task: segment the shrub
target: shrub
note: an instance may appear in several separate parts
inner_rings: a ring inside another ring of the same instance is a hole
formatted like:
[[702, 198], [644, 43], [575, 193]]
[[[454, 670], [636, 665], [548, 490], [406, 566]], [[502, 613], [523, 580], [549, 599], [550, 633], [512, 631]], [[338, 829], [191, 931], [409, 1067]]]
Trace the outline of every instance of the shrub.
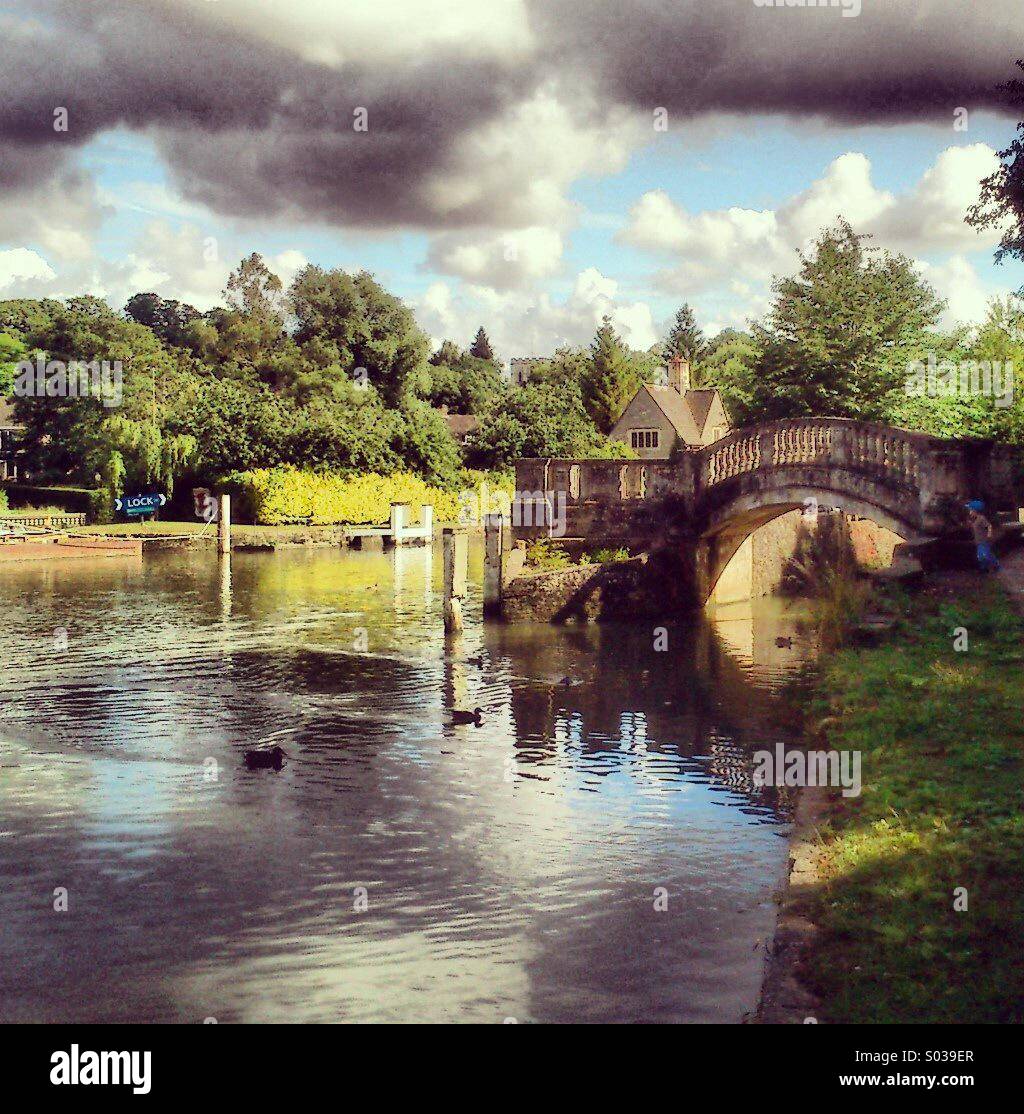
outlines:
[[630, 559], [630, 554], [628, 548], [599, 548], [590, 552], [588, 555], [589, 560], [594, 563], [600, 564], [612, 562], [624, 561]]
[[8, 499], [6, 492], [0, 489], [0, 513], [8, 512], [9, 508]]
[[[225, 479], [225, 487], [237, 500], [239, 518], [265, 525], [279, 525], [306, 521], [313, 525], [346, 524], [379, 524], [388, 521], [392, 501], [411, 504], [411, 521], [418, 521], [420, 505], [432, 505], [437, 522], [458, 522], [463, 504], [459, 491], [446, 491], [430, 486], [417, 476], [405, 472], [387, 476], [372, 473], [346, 476], [329, 472], [313, 472], [284, 467], [235, 473]], [[492, 492], [507, 485], [507, 479], [475, 473], [468, 476], [469, 488], [480, 498], [480, 485], [486, 479]]]
[[541, 538], [527, 545], [525, 561], [528, 566], [545, 570], [559, 570], [571, 567], [573, 562], [567, 553], [555, 542], [548, 538]]
[[51, 506], [59, 509], [61, 513], [85, 513], [91, 516], [94, 512], [96, 499], [104, 494], [88, 488], [56, 485], [51, 486], [19, 483], [9, 483], [3, 494], [10, 504], [16, 507], [25, 506]]

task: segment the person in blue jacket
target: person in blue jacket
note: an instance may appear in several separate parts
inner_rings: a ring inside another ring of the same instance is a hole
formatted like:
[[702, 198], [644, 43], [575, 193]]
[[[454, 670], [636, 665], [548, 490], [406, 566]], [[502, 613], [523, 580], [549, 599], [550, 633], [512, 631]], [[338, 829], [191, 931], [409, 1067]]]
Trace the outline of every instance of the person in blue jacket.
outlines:
[[978, 564], [981, 571], [985, 573], [999, 571], [1000, 565], [991, 547], [991, 541], [993, 534], [992, 524], [984, 514], [984, 504], [979, 500], [972, 500], [965, 505], [968, 513], [968, 520], [976, 546]]

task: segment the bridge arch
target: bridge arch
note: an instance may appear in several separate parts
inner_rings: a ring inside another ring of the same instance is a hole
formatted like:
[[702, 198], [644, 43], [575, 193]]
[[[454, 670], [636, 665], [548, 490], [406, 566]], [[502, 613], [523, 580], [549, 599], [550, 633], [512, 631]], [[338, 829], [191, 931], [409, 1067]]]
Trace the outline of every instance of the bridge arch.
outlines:
[[842, 514], [867, 519], [898, 536], [903, 542], [916, 543], [927, 540], [915, 522], [891, 508], [842, 490], [804, 484], [783, 485], [747, 492], [715, 507], [704, 522], [702, 531], [696, 539], [696, 586], [699, 602], [704, 605], [711, 599], [725, 570], [747, 540], [763, 527], [791, 511], [806, 512], [808, 506], [834, 508]]
[[512, 521], [515, 539], [529, 541], [542, 536], [559, 536], [579, 547], [624, 547], [653, 559], [649, 576], [681, 584], [674, 598], [702, 604], [731, 555], [756, 528], [811, 499], [882, 525], [912, 545], [947, 536], [962, 528], [964, 501], [982, 498], [993, 513], [1016, 512], [1021, 503], [1018, 453], [1012, 447], [983, 440], [948, 440], [884, 425], [847, 419], [807, 417], [736, 429], [710, 445], [685, 449], [664, 460], [527, 459], [516, 462], [517, 492], [543, 492], [558, 501], [559, 534], [550, 522]]

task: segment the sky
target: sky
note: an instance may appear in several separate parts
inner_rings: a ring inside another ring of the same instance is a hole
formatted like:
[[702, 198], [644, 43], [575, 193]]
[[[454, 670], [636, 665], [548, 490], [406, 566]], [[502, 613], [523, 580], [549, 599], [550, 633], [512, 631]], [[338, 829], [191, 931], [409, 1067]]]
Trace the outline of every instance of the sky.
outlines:
[[977, 232], [962, 219], [1021, 117], [1004, 90], [1024, 38], [1021, 0], [844, 0], [834, 6], [775, 6], [756, 0], [241, 0], [0, 0], [0, 298], [99, 294], [119, 309], [134, 292], [153, 291], [206, 309], [220, 301], [226, 277], [243, 256], [258, 250], [286, 282], [306, 263], [368, 271], [411, 306], [430, 337], [468, 344], [482, 323], [500, 358], [546, 355], [562, 344], [588, 344], [605, 313], [634, 348], [661, 340], [679, 304], [689, 301], [706, 333], [745, 326], [769, 307], [772, 278], [794, 273], [813, 239], [842, 215], [880, 247], [908, 254], [948, 303], [943, 325], [980, 321], [990, 298], [1024, 285], [1024, 267], [993, 262], [997, 231]]

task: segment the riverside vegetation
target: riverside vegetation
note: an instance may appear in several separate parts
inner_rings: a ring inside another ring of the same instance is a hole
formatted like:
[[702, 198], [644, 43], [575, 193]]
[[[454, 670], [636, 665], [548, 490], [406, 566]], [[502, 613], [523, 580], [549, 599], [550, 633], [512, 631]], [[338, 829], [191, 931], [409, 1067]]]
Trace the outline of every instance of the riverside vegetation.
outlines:
[[[943, 304], [907, 258], [874, 248], [842, 221], [822, 233], [794, 276], [776, 280], [770, 311], [746, 333], [728, 329], [705, 339], [690, 306], [683, 305], [665, 339], [645, 351], [631, 350], [606, 316], [589, 347], [564, 347], [536, 366], [523, 387], [507, 382], [483, 327], [467, 351], [447, 339], [434, 350], [410, 308], [370, 276], [307, 265], [287, 289], [257, 253], [244, 258], [228, 279], [221, 304], [205, 312], [153, 293], [136, 293], [119, 313], [98, 297], [0, 300], [0, 397], [11, 394], [24, 360], [105, 361], [123, 368], [119, 407], [107, 409], [98, 398], [14, 397], [21, 467], [38, 485], [103, 492], [92, 518], [111, 513], [112, 500], [128, 490], [159, 490], [173, 499], [167, 513], [185, 511], [191, 486], [216, 486], [229, 475], [286, 468], [338, 477], [412, 475], [442, 492], [473, 486], [466, 470], [506, 471], [521, 457], [631, 457], [628, 447], [608, 439], [609, 430], [641, 383], [655, 381], [659, 366], [676, 353], [691, 361], [694, 386], [720, 389], [734, 426], [776, 418], [826, 414], [879, 421], [945, 436], [982, 436], [1024, 445], [1024, 383], [1017, 383], [1011, 406], [984, 395], [907, 394], [908, 370], [916, 361], [998, 361], [1024, 375], [1024, 302], [1014, 297], [993, 300], [986, 321], [972, 328], [939, 329]], [[478, 419], [463, 444], [455, 440], [442, 409]]]
[[820, 836], [819, 887], [804, 910], [819, 930], [803, 968], [806, 981], [822, 999], [822, 1020], [838, 1022], [1019, 1022], [1024, 1019], [1024, 970], [1020, 963], [1024, 926], [1024, 729], [1020, 714], [1020, 677], [1024, 623], [998, 585], [940, 577], [933, 588], [889, 599], [898, 623], [882, 646], [843, 646], [820, 660], [804, 705], [813, 745], [862, 752], [863, 794], [856, 799], [836, 796]]

